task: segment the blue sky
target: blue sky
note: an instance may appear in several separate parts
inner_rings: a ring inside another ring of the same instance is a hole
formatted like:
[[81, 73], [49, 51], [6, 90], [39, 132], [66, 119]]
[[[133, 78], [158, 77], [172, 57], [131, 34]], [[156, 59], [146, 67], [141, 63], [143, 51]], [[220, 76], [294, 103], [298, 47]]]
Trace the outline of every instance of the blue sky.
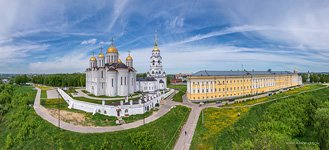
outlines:
[[329, 1], [317, 0], [277, 0], [273, 1], [255, 0], [209, 0], [205, 1], [199, 0], [180, 1], [174, 0], [158, 1], [134, 0], [130, 1], [124, 0], [113, 1], [107, 0], [48, 0], [10, 1], [0, 0], [0, 62], [0, 73], [62, 73], [83, 72], [88, 65], [88, 61], [93, 51], [97, 54], [101, 45], [105, 49], [109, 46], [111, 37], [115, 38], [115, 44], [119, 50], [121, 59], [124, 60], [130, 49], [134, 60], [135, 68], [140, 72], [146, 72], [149, 67], [149, 59], [153, 45], [154, 30], [158, 31], [160, 48], [164, 67], [167, 73], [190, 73], [202, 70], [237, 70], [243, 68], [249, 70], [266, 70], [270, 68], [274, 70], [287, 70], [292, 71], [295, 67], [300, 71], [329, 71], [329, 21], [327, 15], [329, 11]]

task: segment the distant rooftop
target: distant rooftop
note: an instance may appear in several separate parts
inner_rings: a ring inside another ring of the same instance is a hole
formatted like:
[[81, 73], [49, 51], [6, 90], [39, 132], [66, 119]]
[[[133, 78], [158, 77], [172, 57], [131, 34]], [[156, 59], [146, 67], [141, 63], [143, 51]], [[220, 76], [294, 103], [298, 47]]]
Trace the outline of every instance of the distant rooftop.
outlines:
[[214, 71], [202, 70], [204, 71], [199, 71], [191, 75], [194, 76], [235, 76], [252, 75], [265, 75], [286, 74], [293, 74], [292, 72], [286, 71]]

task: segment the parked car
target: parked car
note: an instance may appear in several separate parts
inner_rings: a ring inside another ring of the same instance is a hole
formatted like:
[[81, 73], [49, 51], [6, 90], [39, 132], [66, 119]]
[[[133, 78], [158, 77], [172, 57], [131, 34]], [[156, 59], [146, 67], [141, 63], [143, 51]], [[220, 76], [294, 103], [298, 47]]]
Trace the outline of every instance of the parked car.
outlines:
[[216, 101], [216, 104], [221, 104], [223, 102], [221, 101]]

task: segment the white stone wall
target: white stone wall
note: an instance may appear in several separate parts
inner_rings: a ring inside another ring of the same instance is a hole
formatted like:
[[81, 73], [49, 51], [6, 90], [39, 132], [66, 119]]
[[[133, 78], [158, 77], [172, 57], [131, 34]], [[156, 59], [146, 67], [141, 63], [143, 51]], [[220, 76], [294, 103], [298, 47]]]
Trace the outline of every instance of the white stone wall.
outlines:
[[154, 91], [158, 90], [158, 81], [137, 81], [136, 84], [136, 91], [147, 92], [154, 92]]
[[128, 78], [129, 80], [128, 84], [129, 88], [129, 94], [133, 94], [136, 90], [136, 85], [137, 87], [136, 82], [136, 73], [134, 72], [129, 72]]
[[110, 96], [117, 96], [117, 72], [115, 71], [110, 71], [106, 72], [106, 86], [105, 95]]
[[96, 113], [98, 113], [110, 116], [125, 116], [129, 115], [142, 114], [155, 107], [156, 103], [160, 103], [160, 100], [164, 99], [174, 92], [173, 88], [168, 92], [164, 94], [151, 95], [153, 96], [151, 97], [153, 98], [149, 97], [147, 102], [143, 104], [141, 102], [138, 104], [134, 104], [130, 103], [129, 105], [121, 105], [117, 106], [105, 105], [91, 103], [75, 100], [66, 93], [61, 89], [58, 88], [57, 90], [63, 98], [68, 104], [68, 108], [72, 109], [76, 109], [95, 114]]
[[117, 95], [120, 96], [127, 96], [128, 94], [129, 89], [128, 88], [129, 83], [128, 76], [129, 73], [127, 69], [116, 69], [118, 70], [117, 81], [117, 88], [118, 90]]

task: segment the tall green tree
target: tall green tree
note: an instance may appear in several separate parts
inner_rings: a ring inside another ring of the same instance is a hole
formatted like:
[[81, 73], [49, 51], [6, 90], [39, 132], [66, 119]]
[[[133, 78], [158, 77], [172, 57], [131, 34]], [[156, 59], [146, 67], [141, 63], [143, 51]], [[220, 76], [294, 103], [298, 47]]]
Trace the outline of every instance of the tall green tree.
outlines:
[[319, 144], [321, 149], [325, 150], [329, 149], [329, 108], [319, 108], [316, 112], [315, 116], [316, 122], [315, 124], [316, 132], [318, 138]]

